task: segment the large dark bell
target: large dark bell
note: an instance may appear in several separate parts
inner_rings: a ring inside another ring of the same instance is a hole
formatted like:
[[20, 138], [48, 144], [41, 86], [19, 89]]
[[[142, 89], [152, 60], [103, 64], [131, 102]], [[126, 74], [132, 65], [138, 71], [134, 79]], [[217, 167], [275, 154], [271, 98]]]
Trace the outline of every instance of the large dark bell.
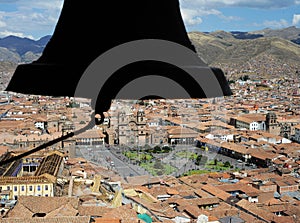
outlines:
[[[51, 39], [45, 48], [41, 57], [36, 61], [30, 64], [19, 65], [16, 70], [6, 90], [21, 93], [38, 95], [61, 96], [73, 96], [78, 83], [83, 73], [90, 64], [99, 56], [103, 53], [121, 44], [131, 41], [145, 39], [158, 39], [171, 41], [182, 45], [195, 52], [195, 48], [191, 43], [187, 35], [180, 11], [178, 0], [144, 0], [112, 1], [90, 0], [86, 1], [78, 0], [65, 0], [61, 14], [53, 35]], [[116, 92], [124, 85], [129, 82], [127, 74], [137, 70], [141, 72], [145, 63], [140, 63], [135, 66], [129, 66], [132, 68], [120, 70], [117, 80], [118, 84], [110, 83], [106, 90], [112, 92]], [[170, 68], [168, 64], [149, 62], [146, 74], [139, 75], [148, 75], [155, 74], [160, 67], [165, 73], [169, 68], [174, 75], [182, 75], [178, 68], [174, 73], [174, 67]], [[222, 71], [215, 68], [213, 71], [222, 87], [223, 95], [231, 95], [230, 89]], [[110, 100], [114, 99], [114, 93], [107, 92], [105, 100], [101, 100], [102, 105], [97, 105], [97, 109], [101, 111], [106, 111], [110, 105]], [[193, 97], [198, 98], [206, 97], [200, 89]], [[179, 83], [181, 78], [176, 78]]]

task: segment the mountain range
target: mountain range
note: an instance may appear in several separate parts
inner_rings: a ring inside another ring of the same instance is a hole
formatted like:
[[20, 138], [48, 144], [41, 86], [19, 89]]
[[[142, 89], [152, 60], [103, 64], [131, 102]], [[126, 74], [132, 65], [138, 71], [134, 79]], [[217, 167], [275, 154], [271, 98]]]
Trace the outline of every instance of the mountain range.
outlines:
[[25, 62], [30, 62], [34, 60], [40, 56], [46, 44], [47, 44], [51, 37], [52, 36], [48, 35], [38, 40], [34, 40], [27, 38], [22, 38], [15, 36], [9, 36], [2, 38], [0, 38], [0, 61], [7, 61], [19, 63], [22, 62], [27, 63]]
[[[198, 48], [198, 52], [205, 58], [207, 57], [209, 62], [212, 55], [215, 59], [215, 52], [216, 48], [228, 49], [229, 46], [233, 46], [235, 49], [241, 47], [247, 43], [247, 45], [255, 45], [258, 49], [261, 44], [265, 46], [266, 42], [280, 41], [284, 44], [288, 44], [289, 49], [293, 47], [297, 48], [298, 47], [289, 43], [294, 43], [300, 46], [300, 29], [293, 26], [288, 28], [273, 30], [275, 29], [265, 29], [257, 31], [248, 32], [232, 31], [233, 32], [217, 31], [208, 33], [194, 32], [190, 32], [189, 35], [192, 41]], [[28, 38], [22, 38], [14, 36], [8, 36], [0, 39], [0, 61], [6, 61], [18, 63], [25, 63], [30, 62], [38, 58], [42, 53], [44, 48], [52, 36], [48, 35], [37, 40], [33, 40]], [[204, 47], [205, 52], [200, 50], [199, 46]], [[203, 55], [207, 53], [207, 56]], [[240, 40], [245, 40], [245, 42]], [[211, 47], [211, 52], [209, 52]]]
[[[256, 31], [246, 32], [235, 31], [229, 32], [222, 31], [208, 32], [189, 32], [188, 34], [190, 39], [196, 48], [198, 54], [209, 66], [217, 66], [222, 68], [235, 66], [242, 66], [250, 61], [265, 60], [271, 60], [275, 63], [280, 64], [286, 64], [300, 69], [300, 28], [292, 27], [281, 29], [265, 29]], [[0, 39], [0, 76], [3, 80], [1, 73], [6, 72], [12, 73], [18, 64], [23, 63], [29, 63], [39, 58], [43, 51], [51, 36], [47, 35], [38, 40], [34, 40], [27, 38], [22, 38], [14, 36], [8, 36]], [[2, 88], [0, 82], [0, 90]]]
[[232, 33], [228, 33], [223, 31], [219, 31], [209, 34], [206, 33], [194, 32], [189, 33], [189, 37], [196, 48], [198, 55], [208, 64], [212, 66], [219, 64], [241, 64], [246, 63], [260, 56], [265, 55], [281, 63], [287, 64], [300, 67], [300, 45], [293, 42], [293, 41], [278, 37], [270, 37], [248, 38], [238, 39], [234, 37]]

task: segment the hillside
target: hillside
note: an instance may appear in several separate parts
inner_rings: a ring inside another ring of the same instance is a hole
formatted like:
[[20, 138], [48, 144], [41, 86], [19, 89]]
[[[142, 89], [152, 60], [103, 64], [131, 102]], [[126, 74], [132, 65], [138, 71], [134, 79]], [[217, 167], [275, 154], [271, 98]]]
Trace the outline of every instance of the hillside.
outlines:
[[3, 47], [8, 49], [14, 52], [20, 54], [18, 55], [22, 56], [28, 52], [31, 52], [36, 54], [40, 54], [43, 50], [45, 46], [49, 40], [51, 36], [45, 36], [38, 40], [34, 40], [27, 38], [22, 38], [14, 36], [6, 36], [8, 37], [0, 38], [0, 47]]
[[15, 63], [26, 63], [30, 62], [39, 58], [49, 40], [50, 40], [51, 36], [45, 36], [38, 40], [34, 40], [27, 38], [22, 38], [14, 36], [6, 36], [8, 37], [0, 38], [0, 61], [7, 61]]
[[223, 31], [219, 31], [210, 34], [197, 32], [192, 32], [188, 35], [195, 46], [199, 55], [205, 62], [211, 66], [217, 66], [228, 72], [233, 72], [233, 70], [250, 70], [257, 74], [274, 74], [276, 69], [278, 69], [278, 75], [282, 75], [283, 72], [288, 75], [293, 75], [298, 70], [300, 70], [300, 46], [286, 39], [275, 37], [263, 37], [252, 39], [237, 39], [230, 34]]
[[272, 55], [276, 58], [285, 62], [292, 63], [299, 63], [300, 55], [300, 46], [289, 41], [281, 38], [275, 37], [263, 37], [255, 39], [249, 40], [250, 39], [245, 40], [237, 39], [229, 35], [225, 35], [224, 32], [220, 32], [208, 34], [197, 32], [189, 33], [189, 37], [195, 46], [200, 57], [204, 59], [208, 64], [221, 63], [236, 63], [245, 62], [263, 53], [266, 53]]
[[12, 75], [18, 64], [23, 63], [29, 63], [39, 58], [49, 40], [50, 40], [51, 36], [45, 36], [38, 40], [34, 40], [27, 38], [22, 38], [14, 36], [8, 36], [0, 39], [0, 79], [1, 77], [0, 85], [0, 90], [4, 90], [8, 83]]
[[276, 37], [292, 41], [293, 42], [297, 42], [295, 41], [300, 40], [300, 28], [296, 28], [295, 26], [291, 26], [293, 27], [289, 27], [282, 29], [264, 29], [262, 30], [249, 32], [249, 34], [255, 34], [262, 35], [265, 37]]

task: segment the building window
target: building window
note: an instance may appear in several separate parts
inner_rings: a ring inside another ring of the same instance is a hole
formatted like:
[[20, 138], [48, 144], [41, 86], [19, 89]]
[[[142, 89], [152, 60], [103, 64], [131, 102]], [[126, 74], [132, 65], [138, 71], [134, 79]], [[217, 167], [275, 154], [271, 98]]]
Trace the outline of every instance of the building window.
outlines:
[[7, 190], [10, 190], [10, 186], [7, 186]]
[[17, 186], [14, 186], [14, 191], [17, 192], [18, 190]]
[[23, 186], [21, 186], [21, 191], [24, 191], [25, 189], [25, 187]]
[[45, 197], [48, 197], [48, 194], [45, 194]]
[[48, 185], [45, 185], [45, 190], [48, 190]]
[[41, 186], [39, 184], [37, 187], [37, 191], [40, 191], [41, 190]]
[[29, 186], [29, 191], [32, 191], [33, 189], [33, 187], [31, 186]]

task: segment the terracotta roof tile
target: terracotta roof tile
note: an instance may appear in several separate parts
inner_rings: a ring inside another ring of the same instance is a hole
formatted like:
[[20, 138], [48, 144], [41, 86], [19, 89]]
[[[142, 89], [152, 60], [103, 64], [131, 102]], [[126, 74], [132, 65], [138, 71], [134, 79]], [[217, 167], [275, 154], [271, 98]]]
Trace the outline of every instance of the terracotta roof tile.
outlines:
[[190, 205], [186, 205], [188, 206], [185, 206], [183, 211], [185, 212], [194, 219], [198, 219], [196, 218], [201, 215], [202, 214], [203, 214], [207, 215], [208, 213], [209, 212], [200, 209], [196, 206]]
[[115, 218], [94, 218], [95, 222], [96, 223], [121, 223], [121, 219]]
[[132, 185], [145, 185], [151, 183], [159, 183], [161, 182], [161, 178], [159, 177], [154, 177], [150, 176], [150, 177], [147, 175], [143, 175], [145, 176], [141, 176], [127, 177], [127, 179], [128, 183]]
[[[74, 216], [78, 213], [77, 209], [79, 200], [77, 198], [59, 197], [46, 197], [24, 196], [19, 196], [17, 205], [8, 214], [9, 217], [17, 217], [21, 216], [25, 217], [30, 218], [36, 213], [44, 213], [49, 216], [54, 217], [61, 216], [61, 214], [65, 214], [67, 216]], [[58, 212], [58, 208], [60, 211]]]
[[137, 214], [135, 210], [133, 210], [131, 205], [123, 205], [123, 206], [116, 208], [115, 208], [109, 212], [106, 213], [102, 216], [105, 218], [111, 218], [122, 219], [122, 222], [127, 222], [129, 223], [134, 222], [138, 220]]
[[51, 211], [50, 213], [46, 215], [47, 218], [56, 217], [72, 216], [76, 216], [78, 214], [78, 210], [74, 208], [74, 206], [72, 204], [68, 203], [64, 205], [63, 205], [55, 210]]
[[208, 193], [201, 189], [197, 189], [199, 190], [195, 190], [194, 193], [201, 198], [210, 198], [214, 197], [214, 196]]
[[0, 184], [3, 184], [1, 185], [16, 183], [14, 184], [31, 183], [48, 183], [52, 181], [46, 177], [42, 175], [40, 176], [31, 176], [13, 177], [0, 177]]
[[89, 223], [90, 221], [90, 217], [88, 216], [78, 216], [74, 217], [69, 216], [67, 217], [46, 218], [2, 218], [0, 221], [0, 223]]
[[178, 191], [172, 188], [167, 188], [167, 191], [166, 189], [167, 194], [172, 195], [177, 195], [180, 193]]
[[221, 199], [225, 201], [229, 198], [231, 197], [231, 195], [220, 189], [214, 186], [210, 185], [205, 185], [202, 187], [202, 191], [203, 190]]
[[101, 130], [95, 129], [91, 129], [89, 130], [88, 130], [80, 134], [75, 136], [75, 138], [104, 138], [106, 137]]
[[241, 199], [236, 205], [246, 210], [255, 215], [256, 215], [261, 218], [268, 221], [272, 221], [274, 218], [274, 214], [269, 211], [259, 208], [254, 204], [247, 201], [247, 200]]

